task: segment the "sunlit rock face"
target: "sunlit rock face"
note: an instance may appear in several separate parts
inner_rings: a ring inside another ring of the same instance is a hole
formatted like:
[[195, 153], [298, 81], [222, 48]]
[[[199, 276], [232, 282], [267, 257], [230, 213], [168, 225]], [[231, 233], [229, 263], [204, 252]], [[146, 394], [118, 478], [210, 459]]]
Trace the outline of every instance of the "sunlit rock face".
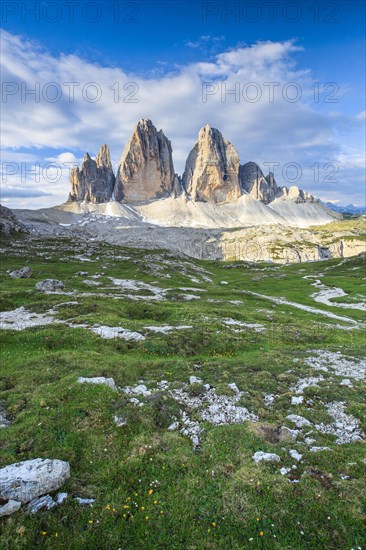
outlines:
[[241, 195], [239, 180], [239, 167], [240, 161], [236, 150], [232, 144], [224, 139], [220, 131], [207, 125], [200, 130], [197, 143], [190, 153], [186, 162], [185, 170], [183, 176], [183, 185], [185, 189], [194, 201], [217, 203], [237, 200]]
[[173, 165], [171, 144], [164, 134], [162, 130], [158, 131], [150, 120], [144, 118], [138, 122], [132, 135], [123, 152], [118, 169], [114, 194], [115, 200], [131, 203], [157, 199], [168, 196], [174, 191], [178, 191], [177, 183]]

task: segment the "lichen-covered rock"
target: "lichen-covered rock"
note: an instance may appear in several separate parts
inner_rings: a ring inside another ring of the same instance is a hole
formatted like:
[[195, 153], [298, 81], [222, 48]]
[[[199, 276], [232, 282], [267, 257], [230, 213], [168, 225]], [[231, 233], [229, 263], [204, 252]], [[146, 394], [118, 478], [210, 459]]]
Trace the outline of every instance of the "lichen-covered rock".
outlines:
[[62, 291], [64, 288], [64, 283], [61, 281], [54, 279], [46, 279], [36, 284], [36, 290], [43, 292], [55, 292]]
[[46, 495], [44, 496], [38, 497], [29, 502], [27, 506], [27, 512], [33, 514], [34, 514], [42, 510], [46, 510], [47, 511], [57, 506], [57, 504], [50, 495]]
[[81, 168], [73, 168], [70, 175], [71, 191], [69, 197], [69, 201], [85, 201], [93, 203], [102, 203], [108, 201], [112, 198], [115, 182], [115, 177], [111, 162], [109, 147], [105, 144], [101, 146], [95, 160], [91, 159], [90, 155], [86, 152]]
[[21, 506], [21, 502], [13, 500], [8, 500], [4, 505], [0, 506], [0, 517], [4, 517], [10, 515], [19, 510]]
[[22, 268], [14, 271], [9, 274], [11, 278], [28, 278], [32, 276], [32, 269], [29, 267], [24, 267]]
[[114, 192], [115, 200], [130, 203], [140, 202], [157, 199], [171, 195], [174, 189], [175, 194], [179, 193], [179, 182], [174, 171], [171, 143], [166, 137], [162, 130], [157, 131], [151, 120], [143, 119], [138, 122], [132, 135], [123, 152], [119, 165]]
[[262, 461], [267, 462], [278, 462], [281, 460], [279, 456], [277, 454], [273, 453], [269, 453], [261, 451], [257, 451], [253, 456], [253, 460], [257, 463]]
[[220, 131], [207, 124], [199, 131], [198, 141], [190, 153], [186, 162], [185, 170], [183, 176], [183, 185], [185, 189], [194, 201], [198, 201], [216, 203], [220, 203], [237, 200], [241, 196], [241, 192], [239, 180], [239, 165], [240, 163], [237, 151], [232, 144], [224, 139]]
[[39, 458], [13, 464], [0, 469], [0, 498], [4, 500], [13, 500], [23, 503], [27, 503], [40, 496], [56, 490], [70, 477], [70, 467], [68, 462], [55, 459], [44, 459]]

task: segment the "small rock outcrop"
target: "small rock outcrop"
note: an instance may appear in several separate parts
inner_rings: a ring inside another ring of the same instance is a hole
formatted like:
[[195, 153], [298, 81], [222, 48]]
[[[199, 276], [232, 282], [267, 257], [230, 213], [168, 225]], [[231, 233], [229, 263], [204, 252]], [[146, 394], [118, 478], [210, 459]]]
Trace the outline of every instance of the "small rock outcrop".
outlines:
[[25, 225], [21, 222], [18, 219], [12, 210], [4, 206], [0, 205], [0, 235], [5, 236], [9, 236], [13, 234], [20, 233], [29, 233], [29, 232]]
[[113, 378], [99, 377], [79, 377], [77, 381], [79, 382], [77, 383], [85, 383], [94, 384], [105, 385], [110, 388], [117, 391], [117, 387]]
[[[6, 507], [5, 514], [10, 506], [14, 512], [18, 505], [13, 504], [9, 505], [9, 502], [13, 501], [24, 504], [30, 502], [36, 498], [58, 489], [70, 476], [70, 468], [69, 463], [61, 460], [53, 459], [44, 459], [39, 458], [13, 464], [0, 469], [0, 496], [1, 500], [6, 501], [5, 505]], [[0, 507], [0, 516], [3, 511]]]
[[278, 195], [279, 197], [282, 196], [296, 203], [312, 202], [316, 202], [315, 197], [305, 191], [300, 189], [296, 186], [292, 186], [290, 188], [284, 187], [279, 190]]
[[14, 271], [9, 274], [11, 278], [28, 278], [32, 276], [32, 269], [29, 267], [24, 267], [22, 268]]
[[115, 182], [115, 176], [112, 167], [109, 148], [104, 144], [100, 149], [94, 161], [87, 152], [85, 155], [81, 168], [73, 168], [70, 176], [71, 188], [71, 192], [69, 196], [69, 201], [85, 201], [93, 203], [100, 203], [108, 201], [112, 198]]
[[143, 119], [138, 122], [132, 135], [123, 152], [119, 165], [114, 193], [115, 200], [130, 203], [140, 202], [162, 198], [170, 195], [173, 191], [177, 192], [179, 187], [173, 165], [171, 144], [164, 134], [162, 130], [157, 131], [151, 120]]
[[266, 204], [269, 204], [277, 198], [283, 197], [297, 203], [310, 202], [316, 202], [316, 199], [310, 194], [302, 190], [295, 186], [288, 187], [278, 187], [272, 171], [265, 177], [261, 169], [257, 163], [252, 161], [240, 166], [239, 176], [242, 190], [250, 195], [254, 198]]
[[61, 281], [54, 279], [44, 279], [46, 280], [40, 282], [36, 284], [36, 290], [37, 290], [41, 292], [55, 292], [62, 291], [64, 288], [64, 283]]
[[185, 189], [194, 201], [218, 203], [237, 200], [241, 195], [241, 191], [239, 181], [239, 166], [240, 162], [237, 151], [232, 144], [224, 139], [220, 131], [207, 124], [200, 130], [197, 143], [191, 151], [186, 162], [185, 170], [183, 176], [183, 185]]

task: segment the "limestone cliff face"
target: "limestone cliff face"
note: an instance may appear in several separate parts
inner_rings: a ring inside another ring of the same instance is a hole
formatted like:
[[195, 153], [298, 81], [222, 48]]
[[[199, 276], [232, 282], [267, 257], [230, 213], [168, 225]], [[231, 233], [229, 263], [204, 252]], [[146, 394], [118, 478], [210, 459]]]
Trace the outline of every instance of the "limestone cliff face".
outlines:
[[102, 145], [98, 153], [95, 162], [86, 152], [81, 168], [76, 168], [72, 169], [70, 178], [71, 186], [71, 192], [69, 196], [70, 201], [85, 201], [93, 203], [102, 203], [110, 200], [113, 193], [115, 182], [115, 178], [112, 167], [108, 145]]
[[194, 201], [218, 203], [233, 201], [239, 198], [241, 194], [239, 179], [239, 165], [240, 163], [238, 155], [232, 144], [224, 139], [220, 131], [206, 124], [199, 132], [198, 141], [190, 153], [186, 162], [185, 170], [182, 178], [184, 188]]
[[256, 199], [268, 204], [275, 199], [278, 191], [276, 183], [272, 171], [266, 178], [264, 175], [258, 164], [254, 162], [249, 162], [240, 166], [240, 181], [242, 189]]
[[158, 131], [149, 119], [140, 120], [123, 152], [119, 165], [114, 194], [116, 200], [132, 203], [156, 199], [169, 196], [173, 190], [179, 190], [173, 165], [171, 144], [162, 131]]
[[256, 199], [266, 204], [269, 204], [277, 198], [283, 197], [297, 203], [306, 202], [316, 202], [316, 199], [310, 194], [300, 189], [296, 186], [286, 187], [278, 187], [274, 177], [274, 174], [271, 172], [265, 177], [258, 164], [254, 162], [249, 162], [240, 166], [239, 176], [242, 189]]

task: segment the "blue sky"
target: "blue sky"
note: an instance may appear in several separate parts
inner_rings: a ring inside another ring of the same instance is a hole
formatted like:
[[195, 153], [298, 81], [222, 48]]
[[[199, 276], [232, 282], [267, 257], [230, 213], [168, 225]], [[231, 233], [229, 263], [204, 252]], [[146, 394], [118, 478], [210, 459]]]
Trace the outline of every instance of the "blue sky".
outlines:
[[[85, 149], [94, 156], [102, 142], [110, 145], [113, 162], [117, 162], [137, 120], [142, 117], [150, 118], [172, 141], [175, 170], [182, 174], [186, 157], [194, 144], [200, 127], [207, 122], [220, 129], [225, 137], [234, 144], [243, 163], [252, 160], [259, 162], [264, 170], [274, 161], [278, 183], [285, 185], [297, 184], [323, 199], [364, 205], [365, 45], [365, 3], [360, 1], [309, 1], [183, 2], [146, 0], [135, 2], [99, 1], [76, 1], [73, 9], [63, 1], [36, 1], [2, 2], [2, 77], [7, 86], [3, 95], [2, 150], [3, 173], [2, 202], [12, 207], [30, 207], [49, 206], [67, 199], [69, 166], [79, 162]], [[102, 93], [98, 101], [90, 101], [80, 92]], [[33, 88], [39, 84], [39, 97], [21, 92]], [[76, 83], [72, 102], [67, 82]], [[301, 91], [301, 99], [292, 102], [293, 93]], [[274, 101], [269, 98], [269, 82], [273, 85]], [[58, 101], [52, 101], [56, 89], [62, 92]], [[252, 101], [255, 90], [262, 95], [256, 103]], [[120, 91], [118, 100], [114, 101], [117, 85]], [[237, 95], [224, 93], [235, 88]]]

